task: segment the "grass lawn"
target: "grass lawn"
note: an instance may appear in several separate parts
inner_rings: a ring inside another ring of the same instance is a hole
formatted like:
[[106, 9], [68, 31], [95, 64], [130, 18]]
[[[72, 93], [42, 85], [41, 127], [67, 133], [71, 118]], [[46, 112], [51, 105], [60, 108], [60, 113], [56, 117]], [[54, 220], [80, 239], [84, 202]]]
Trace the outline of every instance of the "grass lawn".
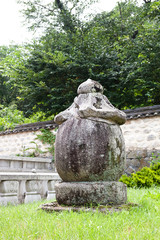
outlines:
[[57, 213], [47, 213], [41, 210], [36, 210], [42, 202], [30, 204], [14, 206], [0, 207], [0, 240], [18, 240], [22, 239], [25, 240], [29, 239], [46, 240], [110, 240], [125, 240], [129, 239], [142, 240], [160, 240], [160, 188], [151, 188], [149, 189], [128, 189], [128, 202], [138, 203], [139, 207], [134, 207], [129, 211], [124, 210], [121, 212], [116, 212], [112, 214], [94, 213], [78, 213], [74, 212], [68, 213], [69, 212]]

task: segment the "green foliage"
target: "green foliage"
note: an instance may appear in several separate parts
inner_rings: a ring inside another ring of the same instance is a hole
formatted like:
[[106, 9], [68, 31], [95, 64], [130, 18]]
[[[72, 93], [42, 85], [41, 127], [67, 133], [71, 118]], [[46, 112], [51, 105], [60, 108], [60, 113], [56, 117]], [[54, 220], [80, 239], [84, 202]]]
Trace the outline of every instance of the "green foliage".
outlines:
[[151, 192], [153, 191], [148, 191], [148, 193], [144, 195], [144, 199], [146, 199], [150, 198], [156, 201], [159, 201], [160, 197], [160, 193], [159, 192], [153, 193]]
[[[38, 157], [42, 154], [46, 153], [46, 151], [42, 151], [39, 147], [37, 143], [34, 141], [29, 142], [35, 144], [35, 147], [30, 147], [26, 148], [25, 146], [22, 146], [21, 152], [23, 153], [21, 154], [17, 154], [17, 156], [28, 157]], [[32, 151], [32, 152], [30, 151], [31, 149]]]
[[153, 154], [152, 155], [151, 166], [153, 166], [158, 163], [160, 163], [160, 154], [157, 155], [157, 156]]
[[141, 169], [141, 170], [135, 173], [132, 173], [131, 176], [122, 175], [122, 176], [119, 181], [124, 183], [129, 187], [137, 187], [135, 188], [147, 187], [147, 188], [152, 186], [155, 185], [160, 185], [160, 163], [156, 163], [158, 164], [151, 165], [151, 167], [145, 167]]
[[8, 107], [2, 106], [4, 105], [0, 105], [0, 131], [4, 131], [10, 128], [10, 129], [14, 129], [17, 125], [28, 123], [31, 123], [41, 121], [50, 120], [54, 118], [54, 116], [46, 117], [45, 113], [41, 112], [37, 112], [33, 114], [28, 118], [24, 117], [24, 115], [22, 111], [18, 110], [16, 105], [14, 104], [13, 104]]
[[99, 0], [61, 0], [49, 1], [45, 2], [42, 0], [18, 0], [18, 2], [21, 6], [21, 11], [22, 13], [25, 17], [25, 22], [27, 22], [30, 29], [31, 30], [36, 30], [37, 28], [41, 28], [42, 30], [47, 32], [54, 28], [70, 32], [74, 32], [81, 22], [80, 20], [83, 16], [83, 20], [86, 15], [88, 16], [88, 12], [85, 13], [85, 10], [90, 8], [92, 4], [98, 1]]
[[132, 187], [132, 183], [131, 185], [132, 181], [132, 178], [131, 177], [126, 175], [122, 175], [120, 179], [118, 180], [121, 182], [125, 183], [128, 187]]
[[139, 107], [157, 104], [159, 104], [160, 94], [160, 70], [159, 66], [160, 52], [160, 32], [159, 15], [160, 1], [155, 1], [139, 6], [135, 0], [128, 0], [118, 3], [116, 7], [111, 11], [95, 15], [87, 21], [83, 21], [81, 17], [81, 11], [95, 1], [89, 0], [53, 1], [45, 5], [39, 0], [21, 0], [23, 12], [32, 30], [41, 27], [46, 30], [42, 37], [32, 43], [24, 46], [12, 46], [0, 49], [0, 66], [3, 81], [0, 87], [0, 92], [5, 90], [0, 103], [6, 106], [10, 103], [17, 103], [17, 109], [24, 112], [25, 117], [28, 117], [34, 113], [39, 112], [44, 112], [46, 117], [54, 115], [68, 107], [72, 103], [75, 96], [78, 85], [89, 78], [99, 81], [105, 88], [104, 93], [115, 106], [122, 109]]
[[[21, 124], [24, 123], [24, 119], [23, 112], [18, 110], [17, 111], [16, 105], [12, 105], [8, 107], [4, 107], [3, 105], [0, 105], [0, 131], [3, 131], [9, 128], [14, 128], [17, 124]], [[28, 120], [29, 122], [29, 119]]]
[[[36, 139], [40, 140], [43, 144], [48, 144], [49, 146], [48, 150], [52, 155], [53, 158], [52, 158], [54, 162], [54, 146], [56, 135], [51, 132], [50, 130], [46, 129], [41, 129], [40, 132], [41, 130], [41, 134], [37, 134], [36, 137], [37, 135]], [[57, 130], [56, 128], [55, 131]]]

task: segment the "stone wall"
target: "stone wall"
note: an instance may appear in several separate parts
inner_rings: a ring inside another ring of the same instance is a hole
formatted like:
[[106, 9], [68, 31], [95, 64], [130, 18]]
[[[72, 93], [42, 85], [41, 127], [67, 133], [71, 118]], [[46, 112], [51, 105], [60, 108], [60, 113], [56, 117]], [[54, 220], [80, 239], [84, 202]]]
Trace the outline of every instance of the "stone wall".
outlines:
[[[141, 168], [146, 165], [149, 165], [150, 161], [152, 158], [152, 152], [156, 157], [160, 152], [160, 104], [155, 106], [135, 109], [133, 110], [126, 110], [127, 118], [127, 122], [123, 125], [121, 127], [124, 135], [126, 147], [126, 155], [127, 159], [126, 164], [126, 171], [128, 174]], [[31, 124], [18, 126], [16, 129], [0, 133], [0, 156], [6, 155], [7, 156], [15, 156], [18, 154], [24, 156], [34, 152], [37, 147], [41, 150], [46, 152], [37, 156], [46, 157], [52, 157], [47, 151], [48, 145], [43, 145], [40, 141], [36, 140], [36, 134], [39, 134], [41, 128], [45, 128], [50, 129], [53, 133], [56, 126], [54, 122], [50, 121], [51, 122], [47, 122]]]
[[149, 117], [136, 119], [128, 120], [127, 121], [124, 125], [121, 126], [124, 136], [126, 145], [126, 149], [127, 151], [136, 150], [149, 149], [147, 150], [160, 149], [160, 116], [155, 116], [153, 117]]
[[54, 130], [56, 126], [53, 121], [48, 121], [46, 122], [30, 124], [25, 124], [17, 127], [13, 130], [10, 130], [3, 132], [0, 133], [0, 156], [18, 156], [16, 155], [23, 156], [27, 156], [32, 154], [32, 153], [36, 155], [38, 157], [47, 157], [52, 158], [51, 154], [48, 151], [48, 147], [50, 146], [46, 144], [42, 144], [42, 142], [37, 139], [36, 138], [38, 134], [41, 134], [40, 129], [50, 129], [53, 134], [55, 134], [55, 130]]
[[[18, 155], [23, 156], [31, 155], [33, 153], [39, 157], [52, 157], [48, 150], [49, 145], [45, 144], [42, 144], [42, 142], [36, 139], [36, 135], [42, 133], [39, 131], [32, 131], [30, 132], [22, 132], [9, 134], [0, 136], [0, 157], [1, 155], [10, 156], [14, 156]], [[50, 130], [54, 133], [56, 132], [54, 130]], [[40, 151], [44, 152], [45, 153], [40, 153]]]
[[140, 108], [132, 110], [127, 110], [125, 111], [127, 115], [127, 122], [123, 125], [121, 127], [125, 139], [126, 151], [126, 173], [129, 174], [136, 171], [140, 170], [141, 168], [145, 166], [149, 166], [152, 160], [155, 160], [156, 158], [160, 158], [160, 105], [154, 105], [156, 106]]

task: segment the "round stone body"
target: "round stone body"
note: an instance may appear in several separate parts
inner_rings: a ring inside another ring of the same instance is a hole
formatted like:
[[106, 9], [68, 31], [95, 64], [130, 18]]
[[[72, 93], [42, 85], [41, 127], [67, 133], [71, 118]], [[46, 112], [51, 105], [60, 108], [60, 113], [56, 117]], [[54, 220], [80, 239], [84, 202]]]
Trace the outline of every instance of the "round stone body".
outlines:
[[60, 125], [56, 136], [55, 149], [55, 160], [57, 171], [62, 179], [62, 180], [66, 182], [70, 182], [97, 181], [116, 181], [120, 178], [123, 173], [125, 165], [125, 149], [123, 136], [119, 125], [79, 118], [74, 118], [70, 118]]

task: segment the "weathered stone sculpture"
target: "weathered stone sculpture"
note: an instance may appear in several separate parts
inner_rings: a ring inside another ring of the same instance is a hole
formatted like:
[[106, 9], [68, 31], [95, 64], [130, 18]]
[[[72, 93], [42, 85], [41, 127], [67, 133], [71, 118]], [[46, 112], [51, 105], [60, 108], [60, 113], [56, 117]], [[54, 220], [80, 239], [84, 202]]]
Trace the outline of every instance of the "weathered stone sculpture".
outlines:
[[103, 93], [103, 87], [97, 82], [90, 79], [80, 85], [78, 89], [78, 97], [75, 98], [73, 104], [66, 110], [58, 114], [55, 118], [55, 122], [60, 125], [57, 133], [55, 145], [55, 158], [57, 171], [64, 182], [55, 184], [56, 193], [56, 197], [59, 204], [69, 205], [100, 204], [121, 204], [126, 202], [126, 186], [118, 180], [123, 173], [125, 165], [125, 148], [122, 133], [119, 125], [125, 123], [126, 118], [124, 113], [114, 107]]

